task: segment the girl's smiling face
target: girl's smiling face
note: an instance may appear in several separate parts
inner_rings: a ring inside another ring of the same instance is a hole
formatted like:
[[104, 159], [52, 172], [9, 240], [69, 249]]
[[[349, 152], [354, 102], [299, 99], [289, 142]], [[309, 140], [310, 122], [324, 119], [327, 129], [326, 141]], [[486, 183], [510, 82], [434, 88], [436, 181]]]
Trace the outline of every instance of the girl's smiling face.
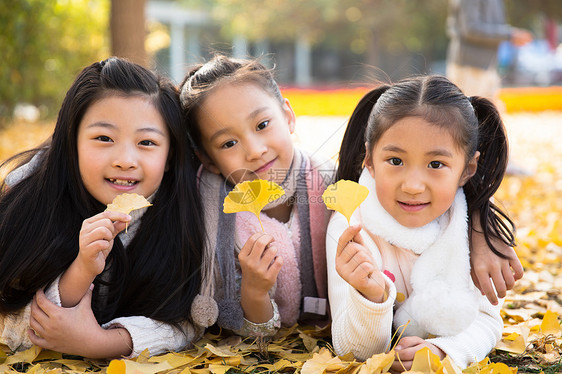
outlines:
[[377, 196], [383, 208], [402, 225], [408, 227], [419, 227], [427, 224], [446, 212], [453, 203], [457, 189], [465, 184], [476, 171], [479, 152], [467, 163], [465, 153], [456, 143], [450, 132], [419, 117], [406, 117], [393, 124], [380, 138], [373, 148], [367, 152], [365, 164], [376, 183]]
[[94, 102], [87, 110], [78, 126], [77, 143], [78, 157], [80, 174], [85, 187], [92, 196], [101, 203], [108, 205], [115, 196], [124, 193], [136, 193], [148, 197], [158, 189], [166, 169], [170, 143], [168, 129], [160, 114], [147, 96], [109, 96]]
[[197, 110], [197, 122], [201, 135], [201, 140], [204, 151], [198, 153], [205, 167], [212, 172], [222, 175], [234, 184], [247, 180], [262, 179], [282, 183], [291, 165], [293, 157], [293, 145], [291, 137], [295, 124], [295, 115], [287, 99], [282, 104], [266, 91], [256, 84], [250, 83], [227, 83], [216, 88], [212, 91]]

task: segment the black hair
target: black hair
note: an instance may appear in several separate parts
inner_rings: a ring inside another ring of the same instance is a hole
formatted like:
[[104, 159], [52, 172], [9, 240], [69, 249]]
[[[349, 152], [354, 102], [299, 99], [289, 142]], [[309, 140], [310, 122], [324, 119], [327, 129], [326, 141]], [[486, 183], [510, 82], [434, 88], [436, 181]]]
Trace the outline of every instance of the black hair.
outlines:
[[469, 227], [472, 227], [472, 219], [478, 212], [484, 236], [488, 245], [496, 255], [505, 258], [492, 244], [491, 239], [496, 238], [513, 247], [515, 226], [508, 216], [490, 200], [501, 184], [507, 166], [508, 154], [507, 135], [500, 115], [492, 102], [482, 97], [466, 97], [459, 88], [443, 76], [432, 75], [415, 77], [403, 80], [391, 85], [382, 85], [365, 94], [356, 107], [349, 121], [341, 146], [336, 180], [345, 179], [358, 181], [362, 170], [362, 163], [365, 157], [388, 128], [401, 119], [408, 117], [420, 117], [428, 122], [446, 129], [451, 133], [456, 142], [465, 153], [467, 162], [475, 155], [476, 151], [480, 152], [476, 173], [464, 186], [468, 207]]
[[252, 83], [256, 84], [270, 94], [282, 105], [283, 103], [283, 98], [273, 75], [272, 70], [267, 68], [257, 59], [239, 59], [217, 54], [209, 61], [205, 63], [196, 65], [191, 68], [180, 85], [180, 98], [181, 104], [184, 114], [184, 122], [188, 127], [188, 131], [197, 150], [203, 151], [201, 144], [201, 133], [199, 127], [197, 116], [197, 110], [212, 90], [226, 83]]
[[84, 220], [104, 210], [105, 206], [93, 198], [82, 183], [78, 163], [77, 134], [79, 125], [86, 111], [98, 99], [113, 96], [131, 97], [136, 96], [148, 98], [160, 114], [168, 129], [170, 140], [168, 168], [154, 197], [153, 204], [142, 217], [138, 230], [126, 249], [117, 236], [106, 262], [106, 268], [94, 281], [92, 308], [99, 323], [107, 322], [117, 317], [139, 315], [170, 323], [176, 323], [190, 318], [191, 303], [200, 289], [201, 279], [200, 271], [205, 236], [200, 201], [197, 195], [194, 152], [188, 147], [187, 133], [183, 125], [177, 89], [169, 80], [159, 77], [141, 66], [119, 58], [112, 57], [84, 68], [72, 84], [63, 101], [51, 139], [38, 153], [39, 163], [22, 180], [11, 186], [3, 185], [0, 194], [0, 313], [15, 312], [29, 303], [37, 290], [49, 285], [68, 268], [78, 253], [78, 239], [81, 226]]

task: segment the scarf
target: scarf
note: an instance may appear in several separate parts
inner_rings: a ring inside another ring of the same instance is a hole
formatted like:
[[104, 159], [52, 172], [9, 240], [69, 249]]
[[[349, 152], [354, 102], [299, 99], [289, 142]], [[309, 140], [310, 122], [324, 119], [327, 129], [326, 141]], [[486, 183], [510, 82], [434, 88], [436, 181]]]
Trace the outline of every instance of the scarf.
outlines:
[[372, 192], [359, 208], [364, 229], [381, 237], [392, 245], [408, 249], [419, 255], [413, 267], [410, 279], [413, 292], [395, 312], [394, 321], [395, 328], [410, 322], [407, 328], [407, 335], [426, 337], [430, 334], [438, 336], [455, 335], [469, 326], [476, 318], [478, 311], [478, 296], [470, 276], [467, 217], [467, 202], [462, 188], [458, 189], [452, 205], [447, 212], [425, 226], [414, 228], [405, 227], [398, 223], [381, 205], [377, 197], [375, 181], [365, 168], [358, 182], [367, 187]]
[[[307, 155], [295, 148], [292, 164], [281, 185], [285, 192], [283, 197], [267, 205], [264, 210], [289, 202], [297, 212], [298, 231], [300, 235], [300, 249], [291, 248], [291, 241], [286, 234], [276, 235], [276, 232], [286, 232], [287, 228], [280, 228], [281, 223], [262, 214], [262, 221], [268, 234], [273, 234], [281, 253], [288, 262], [284, 264], [278, 278], [276, 296], [280, 303], [281, 320], [287, 325], [297, 320], [302, 300], [307, 297], [325, 297], [325, 252], [314, 257], [312, 253], [325, 251], [325, 236], [322, 236], [322, 243], [313, 244], [312, 240], [317, 238], [320, 231], [325, 235], [326, 224], [317, 223], [322, 228], [311, 230], [311, 222], [322, 221], [317, 217], [320, 215], [327, 219], [328, 215], [326, 208], [318, 204], [312, 205], [310, 191], [314, 194], [314, 200], [321, 201], [320, 197], [326, 182], [330, 184], [331, 178], [323, 180]], [[240, 241], [258, 231], [259, 224], [248, 232], [250, 216], [245, 213], [227, 214], [223, 212], [223, 200], [233, 188], [222, 176], [211, 173], [204, 169], [200, 169], [199, 183], [205, 212], [205, 223], [208, 236], [209, 252], [214, 250], [217, 264], [216, 268], [210, 267], [208, 274], [217, 280], [217, 291], [215, 295], [219, 312], [217, 322], [221, 327], [238, 331], [243, 325], [243, 313], [239, 300], [239, 288], [236, 263], [236, 241], [237, 229], [244, 232], [238, 234]], [[294, 290], [298, 294], [286, 295], [282, 290]], [[298, 254], [298, 258], [291, 259], [290, 252]], [[299, 272], [295, 275], [294, 266], [298, 266]], [[286, 299], [287, 295], [291, 297], [295, 302]], [[218, 276], [210, 275], [218, 270]], [[313, 249], [320, 246], [319, 250]]]

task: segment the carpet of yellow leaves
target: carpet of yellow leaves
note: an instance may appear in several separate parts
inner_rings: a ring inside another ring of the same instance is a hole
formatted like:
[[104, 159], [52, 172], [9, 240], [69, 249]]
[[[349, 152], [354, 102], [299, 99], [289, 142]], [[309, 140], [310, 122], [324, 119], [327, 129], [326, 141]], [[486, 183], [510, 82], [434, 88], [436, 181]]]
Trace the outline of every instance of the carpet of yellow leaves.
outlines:
[[[560, 316], [562, 312], [562, 170], [562, 112], [542, 112], [533, 113], [514, 113], [504, 116], [510, 137], [512, 162], [523, 174], [507, 176], [496, 197], [505, 207], [518, 226], [517, 252], [525, 267], [525, 275], [508, 294], [502, 310], [505, 326], [504, 338], [487, 359], [464, 370], [464, 373], [562, 372]], [[329, 329], [296, 326], [283, 330], [271, 341], [266, 344], [268, 350], [262, 354], [264, 344], [210, 331], [192, 350], [151, 357], [146, 353], [135, 360], [91, 361], [34, 348], [14, 354], [0, 352], [0, 372], [57, 373], [80, 373], [96, 371], [108, 373], [236, 373], [240, 372], [365, 373], [383, 373], [387, 370], [389, 355], [377, 355], [365, 363], [356, 362], [351, 356], [338, 357], [333, 354], [329, 341]], [[320, 144], [328, 147], [322, 153], [332, 156], [339, 145], [346, 118], [298, 118], [297, 141], [314, 149]], [[0, 159], [4, 159], [17, 151], [36, 145], [45, 139], [52, 130], [52, 125], [34, 125], [21, 123], [0, 132]], [[451, 363], [445, 360], [439, 362], [428, 354], [420, 359], [419, 372], [437, 372], [460, 373]], [[324, 138], [317, 137], [319, 127], [326, 134]]]

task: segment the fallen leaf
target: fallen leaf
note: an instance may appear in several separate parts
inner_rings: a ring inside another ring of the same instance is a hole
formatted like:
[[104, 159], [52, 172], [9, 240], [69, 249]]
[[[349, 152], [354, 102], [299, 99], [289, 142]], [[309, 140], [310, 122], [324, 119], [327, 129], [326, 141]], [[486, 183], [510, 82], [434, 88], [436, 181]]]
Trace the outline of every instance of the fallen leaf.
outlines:
[[106, 211], [111, 211], [120, 212], [128, 214], [133, 210], [144, 208], [153, 205], [143, 196], [135, 193], [129, 194], [130, 193], [125, 193], [115, 197], [111, 203], [107, 205]]
[[378, 374], [387, 372], [394, 361], [395, 357], [395, 353], [393, 349], [387, 353], [376, 354], [371, 357], [365, 361], [364, 365], [362, 365], [359, 371], [359, 374]]
[[337, 357], [333, 357], [331, 353], [326, 348], [322, 348], [318, 353], [314, 353], [312, 358], [306, 361], [303, 366], [301, 370], [301, 374], [319, 374], [324, 373], [328, 371], [335, 371], [343, 368], [347, 365], [341, 361], [341, 359]]
[[560, 322], [558, 320], [558, 314], [551, 311], [547, 310], [542, 320], [540, 331], [544, 334], [551, 334], [559, 337], [561, 330]]
[[284, 190], [274, 182], [258, 179], [251, 181], [245, 181], [236, 185], [232, 191], [224, 198], [223, 209], [224, 213], [235, 213], [243, 211], [248, 211], [252, 213], [257, 217], [264, 232], [263, 226], [260, 217], [261, 210], [268, 204], [278, 199], [285, 194]]
[[416, 352], [412, 364], [411, 371], [418, 371], [423, 373], [430, 374], [436, 373], [439, 369], [441, 365], [440, 358], [435, 354], [427, 347], [424, 347]]
[[352, 181], [346, 180], [341, 180], [328, 186], [321, 197], [328, 209], [334, 210], [340, 213], [346, 217], [349, 225], [350, 224], [350, 220], [353, 213], [356, 209], [365, 199], [369, 193], [368, 188]]

